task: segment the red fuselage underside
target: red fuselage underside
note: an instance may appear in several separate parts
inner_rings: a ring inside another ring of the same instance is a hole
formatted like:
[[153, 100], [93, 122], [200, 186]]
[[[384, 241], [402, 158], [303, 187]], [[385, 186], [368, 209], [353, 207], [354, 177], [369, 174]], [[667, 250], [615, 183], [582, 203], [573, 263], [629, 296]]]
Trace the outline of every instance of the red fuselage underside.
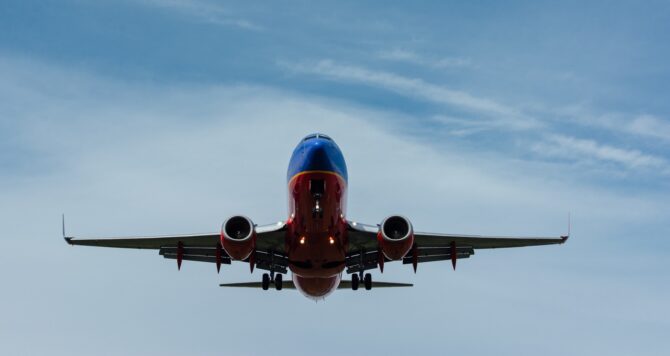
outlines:
[[[295, 175], [288, 183], [289, 203], [289, 209], [288, 230], [286, 242], [290, 269], [293, 273], [293, 279], [296, 286], [300, 291], [308, 296], [317, 298], [324, 297], [333, 291], [338, 286], [341, 273], [345, 266], [345, 258], [347, 249], [346, 218], [346, 192], [347, 186], [345, 180], [335, 172], [319, 171], [306, 171]], [[318, 199], [318, 204], [322, 213], [315, 213], [316, 199], [310, 188], [311, 181], [324, 181], [324, 191]]]

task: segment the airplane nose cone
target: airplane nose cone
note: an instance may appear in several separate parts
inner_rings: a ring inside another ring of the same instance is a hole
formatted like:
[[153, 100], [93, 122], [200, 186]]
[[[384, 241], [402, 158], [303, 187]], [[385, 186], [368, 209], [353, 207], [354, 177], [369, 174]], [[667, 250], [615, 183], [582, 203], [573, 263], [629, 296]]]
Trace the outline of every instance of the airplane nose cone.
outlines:
[[308, 171], [325, 171], [337, 173], [346, 181], [347, 177], [346, 165], [341, 152], [338, 147], [331, 138], [309, 137], [303, 140], [297, 147], [289, 163], [289, 167], [286, 179], [291, 180], [297, 173]]
[[327, 147], [324, 143], [317, 142], [313, 144], [308, 147], [306, 147], [305, 151], [306, 159], [312, 163], [317, 166], [327, 165], [331, 160]]

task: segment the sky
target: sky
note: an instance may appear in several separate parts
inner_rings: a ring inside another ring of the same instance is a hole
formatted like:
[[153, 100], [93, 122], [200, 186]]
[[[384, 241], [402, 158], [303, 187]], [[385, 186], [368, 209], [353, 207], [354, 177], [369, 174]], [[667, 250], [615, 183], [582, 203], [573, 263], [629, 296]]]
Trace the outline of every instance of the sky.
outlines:
[[[197, 0], [37, 1], [0, 1], [0, 223], [2, 227], [0, 354], [108, 355], [191, 354], [287, 355], [408, 354], [594, 355], [665, 355], [669, 354], [670, 276], [670, 65], [670, 5], [669, 1], [459, 2], [323, 2], [291, 1], [260, 3]], [[60, 215], [64, 212], [69, 236], [114, 236], [214, 232], [229, 215], [244, 214], [260, 225], [286, 219], [286, 169], [293, 147], [310, 132], [323, 132], [337, 140], [349, 167], [348, 218], [373, 224], [394, 213], [409, 217], [417, 231], [505, 235], [556, 236], [567, 233], [567, 215], [571, 214], [571, 238], [565, 245], [479, 252], [452, 271], [449, 262], [421, 264], [416, 275], [407, 265], [388, 263], [383, 274], [372, 272], [375, 280], [415, 283], [413, 289], [338, 291], [318, 304], [292, 291], [223, 290], [218, 283], [261, 280], [259, 270], [250, 276], [247, 264], [234, 263], [217, 274], [214, 265], [186, 261], [179, 272], [174, 261], [162, 259], [156, 252], [66, 246], [61, 237]]]

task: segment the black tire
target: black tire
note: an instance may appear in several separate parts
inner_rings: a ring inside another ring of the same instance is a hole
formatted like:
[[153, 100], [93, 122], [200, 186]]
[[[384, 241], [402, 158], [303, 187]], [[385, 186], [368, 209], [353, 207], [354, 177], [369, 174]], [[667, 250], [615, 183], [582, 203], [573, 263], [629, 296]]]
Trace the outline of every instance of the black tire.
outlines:
[[367, 290], [371, 290], [372, 286], [372, 278], [370, 273], [366, 273], [368, 274], [365, 274], [364, 281], [365, 289]]
[[276, 290], [282, 290], [283, 286], [282, 284], [283, 280], [282, 274], [278, 274], [275, 276], [275, 280], [274, 282]]
[[267, 290], [269, 289], [270, 279], [269, 275], [266, 273], [265, 272], [262, 276], [262, 285], [261, 285], [263, 290]]
[[351, 286], [352, 290], [358, 290], [359, 284], [359, 278], [358, 274], [354, 273], [355, 274], [352, 274]]

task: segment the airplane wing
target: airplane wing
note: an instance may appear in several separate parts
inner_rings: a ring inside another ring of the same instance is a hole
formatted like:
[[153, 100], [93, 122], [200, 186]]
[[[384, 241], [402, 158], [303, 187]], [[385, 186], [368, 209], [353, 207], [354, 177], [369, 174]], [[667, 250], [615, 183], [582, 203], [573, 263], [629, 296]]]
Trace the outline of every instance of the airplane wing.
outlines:
[[[560, 244], [566, 242], [569, 236], [551, 237], [527, 237], [493, 236], [448, 234], [442, 234], [414, 232], [415, 246], [403, 259], [403, 264], [413, 264], [416, 271], [417, 263], [451, 260], [455, 268], [456, 259], [468, 258], [475, 253], [475, 249], [483, 249], [506, 248]], [[379, 226], [349, 222], [348, 236], [349, 240], [349, 249], [346, 262], [347, 268], [347, 274], [377, 268], [385, 261], [390, 261], [380, 256], [377, 238]]]
[[[158, 250], [160, 255], [168, 259], [217, 263], [217, 271], [221, 263], [230, 265], [231, 259], [220, 246], [220, 233], [212, 233], [158, 236], [116, 237], [88, 238], [82, 238], [70, 236], [66, 236], [63, 228], [63, 235], [66, 242], [71, 245], [137, 249], [149, 249]], [[286, 273], [288, 262], [285, 249], [285, 236], [286, 226], [284, 222], [274, 224], [256, 227], [256, 251], [251, 261], [248, 257], [245, 262], [251, 263], [251, 268], [256, 267], [269, 270], [272, 264], [275, 272]]]

